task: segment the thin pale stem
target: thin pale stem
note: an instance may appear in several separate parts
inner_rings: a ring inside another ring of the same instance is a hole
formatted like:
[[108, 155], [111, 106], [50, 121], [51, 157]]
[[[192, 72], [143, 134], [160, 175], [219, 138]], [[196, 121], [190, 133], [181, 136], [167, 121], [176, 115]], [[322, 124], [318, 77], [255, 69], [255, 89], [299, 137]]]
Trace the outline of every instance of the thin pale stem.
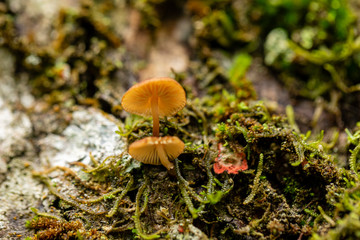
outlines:
[[173, 169], [174, 167], [173, 163], [170, 162], [166, 154], [162, 145], [157, 145], [156, 148], [158, 152], [159, 157], [162, 164], [164, 166], [169, 170]]
[[158, 98], [157, 93], [153, 98], [152, 96], [151, 103], [152, 112], [153, 122], [153, 136], [158, 137], [159, 137], [159, 113]]

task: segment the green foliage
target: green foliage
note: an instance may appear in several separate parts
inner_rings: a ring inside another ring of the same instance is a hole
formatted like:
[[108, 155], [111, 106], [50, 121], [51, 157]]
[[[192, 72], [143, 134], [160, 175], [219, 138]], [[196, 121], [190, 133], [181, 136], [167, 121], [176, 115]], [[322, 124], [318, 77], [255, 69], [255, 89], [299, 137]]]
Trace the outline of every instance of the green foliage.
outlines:
[[224, 192], [218, 191], [217, 192], [209, 194], [206, 195], [206, 197], [209, 201], [210, 204], [215, 204], [219, 202], [220, 202], [220, 201], [224, 194], [222, 193]]
[[[356, 18], [349, 6], [350, 4], [348, 0], [292, 1], [287, 0], [275, 1], [266, 1], [258, 0], [254, 8], [262, 12], [262, 18], [261, 18], [263, 29], [266, 35], [265, 50], [265, 63], [283, 72], [280, 77], [294, 94], [303, 96], [314, 99], [317, 97], [325, 95], [331, 90], [335, 88], [343, 92], [351, 92], [360, 90], [359, 85], [355, 85], [358, 81], [359, 75], [353, 72], [354, 65], [360, 66], [356, 57], [360, 49], [360, 36], [352, 30], [356, 27]], [[304, 82], [296, 79], [299, 74], [303, 76]], [[329, 74], [332, 79], [332, 83], [328, 81]], [[296, 88], [291, 87], [296, 85], [302, 87]], [[303, 67], [303, 59], [307, 64]]]
[[262, 13], [262, 26], [265, 26], [265, 30], [269, 29], [273, 29], [278, 27], [286, 29], [290, 32], [303, 28], [305, 31], [309, 31], [307, 26], [314, 28], [317, 33], [313, 41], [322, 41], [328, 38], [335, 38], [335, 40], [345, 40], [349, 29], [354, 25], [354, 17], [349, 8], [349, 4], [347, 0], [321, 0], [317, 1], [303, 0], [299, 1], [283, 0], [276, 1], [256, 0], [254, 5], [256, 9]]
[[299, 183], [296, 182], [296, 180], [292, 179], [289, 177], [284, 177], [283, 180], [286, 184], [286, 187], [284, 189], [284, 193], [287, 194], [291, 195], [292, 196], [296, 196], [296, 195], [299, 191], [298, 187], [299, 188], [300, 187]]
[[[208, 181], [206, 186], [204, 187], [205, 189], [198, 194], [191, 188], [189, 183], [181, 174], [179, 164], [179, 160], [175, 158], [175, 169], [181, 194], [186, 205], [193, 219], [200, 217], [204, 214], [204, 209], [209, 205], [207, 204], [213, 205], [221, 201], [221, 199], [231, 191], [233, 187], [233, 181], [230, 179], [226, 179], [223, 184], [213, 176], [211, 169], [210, 160], [209, 156], [206, 151], [204, 156], [204, 160], [206, 169], [206, 173], [208, 177]], [[194, 206], [193, 200], [201, 204], [196, 209]], [[215, 184], [221, 187], [220, 191], [215, 189]]]
[[[354, 135], [352, 135], [348, 129], [345, 129], [346, 134], [347, 132], [348, 138], [348, 142], [353, 145], [355, 145], [355, 148], [351, 150], [350, 151], [351, 154], [349, 160], [350, 169], [356, 173], [357, 175], [358, 173], [357, 160], [360, 150], [360, 130], [356, 131]], [[360, 124], [360, 122], [358, 122], [358, 127]]]
[[229, 80], [232, 85], [236, 87], [241, 87], [241, 84], [240, 79], [244, 77], [247, 71], [251, 64], [252, 60], [251, 56], [245, 53], [242, 53], [235, 55], [232, 66], [230, 67], [228, 75], [229, 75]]
[[219, 133], [229, 135], [228, 128], [228, 126], [223, 122], [218, 124], [217, 125], [216, 131]]
[[[347, 135], [348, 142], [354, 145], [358, 145], [360, 142], [360, 130], [357, 130], [354, 134], [350, 134], [352, 133], [347, 129], [345, 129], [345, 131]], [[360, 128], [360, 122], [358, 122], [357, 125], [358, 128]]]

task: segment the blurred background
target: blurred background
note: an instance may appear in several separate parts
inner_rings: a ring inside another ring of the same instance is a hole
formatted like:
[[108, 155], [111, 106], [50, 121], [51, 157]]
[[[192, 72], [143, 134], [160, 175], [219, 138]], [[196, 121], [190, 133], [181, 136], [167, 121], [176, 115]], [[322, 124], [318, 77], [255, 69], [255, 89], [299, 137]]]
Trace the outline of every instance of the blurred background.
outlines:
[[[254, 98], [268, 100], [282, 113], [285, 105], [293, 105], [298, 123], [303, 131], [313, 128], [323, 129], [333, 127], [354, 127], [359, 118], [359, 60], [359, 22], [360, 2], [352, 0], [299, 0], [295, 1], [285, 0], [198, 0], [180, 1], [152, 0], [130, 1], [115, 0], [111, 1], [68, 0], [64, 1], [40, 0], [21, 1], [13, 0], [0, 3], [1, 51], [11, 54], [15, 62], [13, 74], [18, 85], [28, 88], [34, 100], [40, 98], [51, 104], [100, 104], [102, 109], [111, 112], [111, 107], [118, 105], [124, 90], [138, 81], [157, 76], [176, 76], [195, 97], [214, 94], [220, 88], [231, 93], [236, 93], [239, 98]], [[3, 56], [3, 65], [10, 60]], [[256, 90], [250, 93], [248, 84]]]

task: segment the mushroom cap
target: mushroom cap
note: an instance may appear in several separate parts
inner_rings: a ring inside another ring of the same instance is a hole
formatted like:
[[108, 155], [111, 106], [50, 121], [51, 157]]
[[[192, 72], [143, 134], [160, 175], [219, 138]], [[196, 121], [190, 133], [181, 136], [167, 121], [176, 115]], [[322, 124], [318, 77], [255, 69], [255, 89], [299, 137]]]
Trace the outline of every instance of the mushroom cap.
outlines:
[[163, 148], [165, 153], [169, 160], [172, 160], [176, 158], [183, 152], [184, 148], [184, 144], [178, 137], [174, 136], [167, 136], [165, 137], [147, 137], [132, 143], [129, 147], [128, 151], [131, 156], [137, 160], [146, 164], [161, 165], [161, 163], [157, 148], [160, 144]]
[[151, 98], [158, 96], [158, 112], [160, 117], [169, 116], [174, 114], [180, 110], [184, 107], [186, 103], [186, 99], [185, 92], [183, 88], [178, 82], [173, 79], [169, 78], [154, 78], [136, 84], [129, 89], [124, 95], [121, 103], [122, 107], [128, 112], [143, 116], [152, 116], [151, 107]]

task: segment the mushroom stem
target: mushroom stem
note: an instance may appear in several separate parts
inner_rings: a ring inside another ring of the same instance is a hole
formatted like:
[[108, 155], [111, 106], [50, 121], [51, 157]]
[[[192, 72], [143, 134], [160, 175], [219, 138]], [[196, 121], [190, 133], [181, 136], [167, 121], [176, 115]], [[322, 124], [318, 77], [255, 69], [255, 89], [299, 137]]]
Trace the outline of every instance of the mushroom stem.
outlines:
[[158, 98], [157, 93], [155, 96], [151, 98], [151, 108], [153, 120], [153, 136], [158, 137], [159, 137], [159, 121]]
[[164, 166], [169, 170], [173, 169], [174, 167], [173, 163], [170, 162], [166, 154], [162, 145], [157, 145], [156, 148], [158, 152], [158, 155], [163, 166]]

